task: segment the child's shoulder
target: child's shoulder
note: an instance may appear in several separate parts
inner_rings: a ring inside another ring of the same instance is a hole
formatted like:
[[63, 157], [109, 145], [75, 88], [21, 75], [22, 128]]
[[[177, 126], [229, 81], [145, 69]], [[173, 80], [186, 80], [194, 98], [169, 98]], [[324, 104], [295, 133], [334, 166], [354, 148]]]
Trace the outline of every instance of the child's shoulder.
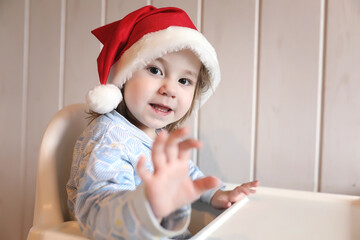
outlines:
[[111, 112], [106, 114], [103, 114], [99, 116], [90, 123], [88, 127], [91, 132], [103, 134], [110, 134], [115, 131], [115, 132], [122, 131], [126, 132], [128, 127], [126, 121], [124, 121], [124, 117], [118, 113], [115, 110]]
[[101, 115], [94, 120], [89, 126], [88, 131], [92, 132], [93, 135], [97, 135], [101, 138], [106, 139], [110, 139], [114, 142], [127, 142], [131, 139], [145, 143], [147, 145], [151, 145], [151, 141], [152, 142], [146, 134], [132, 124], [124, 117], [115, 110], [109, 113]]

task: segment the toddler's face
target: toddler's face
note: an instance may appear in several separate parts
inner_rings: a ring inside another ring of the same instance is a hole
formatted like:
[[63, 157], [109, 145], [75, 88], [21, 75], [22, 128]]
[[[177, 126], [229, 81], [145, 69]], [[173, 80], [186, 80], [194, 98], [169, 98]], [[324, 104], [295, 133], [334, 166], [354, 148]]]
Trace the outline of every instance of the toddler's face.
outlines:
[[164, 127], [169, 124], [177, 121], [183, 117], [189, 109], [193, 100], [196, 83], [198, 79], [201, 63], [192, 51], [188, 50], [181, 50], [183, 51], [169, 53], [160, 58], [153, 61], [143, 68], [136, 71], [130, 79], [126, 83], [124, 87], [124, 96], [126, 104], [129, 110], [139, 123], [137, 126], [151, 137], [155, 137], [155, 130]]

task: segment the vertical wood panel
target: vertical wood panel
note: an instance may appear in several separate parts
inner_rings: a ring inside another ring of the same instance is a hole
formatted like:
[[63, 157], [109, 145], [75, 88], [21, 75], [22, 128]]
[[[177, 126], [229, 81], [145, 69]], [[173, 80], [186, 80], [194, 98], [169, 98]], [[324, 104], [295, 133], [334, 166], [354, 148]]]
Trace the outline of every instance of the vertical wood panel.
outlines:
[[27, 232], [32, 223], [35, 194], [37, 159], [41, 139], [48, 122], [58, 109], [58, 89], [59, 69], [60, 23], [61, 15], [60, 11], [61, 7], [61, 2], [56, 0], [48, 1], [35, 0], [30, 2], [30, 24], [29, 55], [29, 68], [27, 118], [26, 159], [26, 178], [25, 189], [24, 226]]
[[322, 126], [323, 120], [323, 111], [324, 89], [324, 71], [325, 49], [325, 39], [326, 5], [326, 0], [320, 0], [320, 17], [319, 40], [319, 58], [318, 77], [317, 102], [316, 125], [315, 148], [314, 171], [314, 184], [313, 191], [320, 191], [320, 178], [321, 158], [322, 138], [323, 130]]
[[99, 53], [99, 41], [91, 34], [91, 30], [95, 29], [101, 25], [101, 1], [95, 0], [78, 0], [76, 1], [67, 1], [66, 27], [65, 56], [64, 90], [64, 105], [79, 102], [85, 102], [85, 96], [88, 91], [97, 84], [99, 84], [96, 59]]
[[131, 12], [143, 6], [147, 5], [147, 1], [145, 0], [130, 1], [126, 0], [107, 0], [107, 8], [106, 13], [107, 11], [106, 18], [106, 23], [108, 23], [119, 20]]
[[254, 49], [253, 64], [254, 62], [253, 71], [252, 94], [252, 100], [251, 135], [250, 164], [249, 162], [250, 171], [250, 175], [249, 180], [251, 181], [255, 180], [256, 166], [256, 146], [257, 142], [258, 110], [258, 84], [259, 76], [258, 78], [259, 68], [259, 45], [260, 29], [259, 31], [260, 25], [260, 0], [255, 0], [254, 26]]
[[24, 171], [21, 155], [21, 142], [22, 110], [23, 68], [24, 12], [24, 1], [0, 1], [0, 75], [0, 150], [0, 216], [0, 239], [12, 239], [17, 240], [21, 238], [22, 228], [22, 216], [23, 178]]
[[321, 190], [325, 192], [342, 193], [360, 195], [360, 93], [360, 74], [359, 70], [360, 56], [360, 2], [356, 0], [337, 1], [329, 0], [327, 10], [326, 58], [324, 111], [322, 169], [322, 175]]
[[261, 10], [259, 93], [257, 152], [257, 167], [256, 176], [267, 186], [309, 190], [313, 190], [314, 180], [314, 167], [316, 123], [317, 86], [320, 18], [320, 1], [307, 0], [301, 1], [273, 0], [269, 1], [262, 1]]
[[196, 0], [153, 0], [152, 3], [153, 6], [160, 7], [167, 7], [171, 6], [172, 7], [177, 7], [183, 9], [189, 16], [195, 25], [196, 25], [197, 21], [197, 11], [198, 5]]
[[200, 139], [204, 142], [204, 146], [199, 155], [201, 169], [208, 174], [217, 175], [224, 181], [239, 182], [248, 181], [250, 176], [251, 125], [252, 88], [253, 74], [253, 65], [255, 2], [250, 0], [217, 1], [213, 0], [204, 1], [203, 18], [203, 30], [204, 34], [217, 50], [219, 60], [222, 74], [222, 81], [215, 94], [203, 107], [200, 111]]

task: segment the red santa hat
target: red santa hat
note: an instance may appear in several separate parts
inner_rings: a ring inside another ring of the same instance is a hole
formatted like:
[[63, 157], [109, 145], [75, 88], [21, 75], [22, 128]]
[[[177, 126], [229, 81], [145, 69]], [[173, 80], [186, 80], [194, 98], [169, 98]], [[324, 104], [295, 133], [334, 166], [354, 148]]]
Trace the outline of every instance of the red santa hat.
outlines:
[[200, 60], [207, 70], [211, 83], [211, 88], [202, 94], [199, 100], [201, 105], [206, 102], [220, 82], [220, 70], [215, 50], [202, 34], [198, 31], [186, 13], [181, 9], [172, 7], [162, 8], [156, 8], [152, 6], [145, 6], [129, 14], [122, 19], [91, 31], [99, 40], [104, 45], [97, 60], [98, 66], [98, 71], [101, 85], [96, 86], [88, 92], [86, 99], [90, 110], [102, 114], [107, 113], [115, 109], [122, 100], [122, 95], [120, 90], [128, 79], [131, 78], [133, 72], [145, 66], [154, 60], [168, 53], [185, 49], [191, 50]]

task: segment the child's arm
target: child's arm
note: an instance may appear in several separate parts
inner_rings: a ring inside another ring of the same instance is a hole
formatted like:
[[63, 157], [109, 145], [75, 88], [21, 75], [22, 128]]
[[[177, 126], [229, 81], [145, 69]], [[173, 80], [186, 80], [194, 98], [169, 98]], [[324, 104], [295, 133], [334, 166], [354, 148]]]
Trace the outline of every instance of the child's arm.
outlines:
[[[74, 161], [72, 166], [71, 177], [67, 186], [69, 197], [69, 206], [76, 217], [83, 233], [90, 238], [101, 239], [119, 238], [124, 239], [152, 239], [162, 237], [168, 237], [180, 234], [187, 228], [190, 217], [190, 203], [178, 209], [165, 218], [161, 225], [157, 222], [145, 192], [144, 184], [138, 186], [140, 179], [133, 171], [138, 158], [129, 152], [132, 145], [127, 145], [127, 140], [137, 139], [123, 131], [122, 125], [114, 125], [108, 122], [107, 118], [97, 124], [91, 125], [78, 140], [74, 150]], [[141, 150], [146, 152], [147, 145]]]
[[193, 180], [189, 177], [189, 161], [191, 149], [200, 147], [201, 143], [194, 139], [181, 140], [188, 134], [188, 129], [184, 128], [180, 128], [169, 135], [162, 131], [155, 140], [153, 145], [152, 154], [152, 158], [154, 166], [154, 172], [153, 174], [146, 170], [144, 157], [140, 159], [137, 168], [137, 172], [142, 179], [145, 187], [145, 193], [152, 208], [155, 215], [159, 220], [184, 205], [189, 204], [198, 198], [205, 191], [215, 187], [219, 184], [219, 180], [214, 177], [209, 177]]
[[232, 204], [239, 201], [244, 198], [245, 195], [247, 195], [255, 193], [256, 191], [257, 190], [253, 189], [259, 185], [259, 181], [253, 181], [251, 182], [245, 183], [239, 186], [234, 189], [229, 191], [225, 191], [219, 190], [214, 194], [210, 202], [213, 207], [219, 209], [229, 208]]

